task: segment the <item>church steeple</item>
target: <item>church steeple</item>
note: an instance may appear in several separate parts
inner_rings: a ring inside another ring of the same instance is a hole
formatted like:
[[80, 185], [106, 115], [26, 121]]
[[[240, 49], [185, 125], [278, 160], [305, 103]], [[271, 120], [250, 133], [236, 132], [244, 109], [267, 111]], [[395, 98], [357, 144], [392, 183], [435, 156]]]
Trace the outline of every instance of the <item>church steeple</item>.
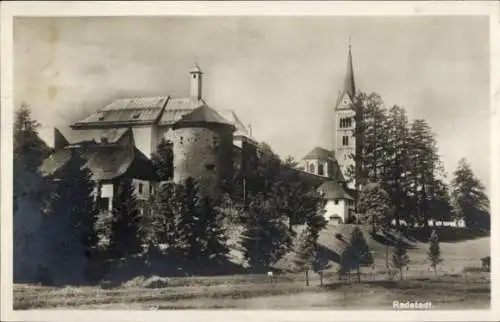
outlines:
[[351, 99], [352, 99], [356, 92], [355, 87], [354, 74], [352, 61], [351, 44], [349, 40], [349, 49], [348, 53], [347, 66], [344, 82], [344, 92], [348, 94]]

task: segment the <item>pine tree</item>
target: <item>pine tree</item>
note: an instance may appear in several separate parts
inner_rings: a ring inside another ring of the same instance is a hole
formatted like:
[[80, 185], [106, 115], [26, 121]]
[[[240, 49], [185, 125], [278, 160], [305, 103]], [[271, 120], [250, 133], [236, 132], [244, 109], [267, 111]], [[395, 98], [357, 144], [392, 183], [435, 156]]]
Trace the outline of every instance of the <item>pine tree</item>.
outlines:
[[465, 159], [461, 159], [456, 170], [454, 172], [454, 177], [451, 184], [452, 188], [452, 200], [455, 212], [459, 218], [463, 218], [468, 226], [478, 231], [485, 230], [489, 231], [490, 227], [489, 199], [485, 192], [485, 188], [478, 178], [474, 174], [469, 164]]
[[22, 105], [20, 109], [16, 111], [15, 115], [13, 145], [13, 211], [13, 239], [13, 258], [14, 282], [37, 282], [37, 276], [38, 266], [45, 266], [44, 245], [41, 234], [42, 215], [47, 197], [47, 182], [39, 172], [38, 168], [50, 151], [46, 144], [40, 138], [38, 132], [40, 124], [32, 119], [28, 106]]
[[317, 256], [316, 252], [317, 248], [316, 241], [313, 236], [310, 229], [306, 224], [306, 228], [300, 234], [296, 248], [295, 264], [297, 268], [305, 273], [306, 282], [306, 286], [309, 286], [309, 272], [313, 267], [314, 260]]
[[249, 200], [247, 209], [243, 216], [243, 231], [241, 237], [240, 243], [244, 250], [244, 256], [251, 268], [257, 271], [265, 270], [275, 263], [289, 250], [292, 240], [287, 226], [285, 223], [284, 216], [277, 211], [277, 207], [274, 200], [261, 193], [254, 196], [249, 196]]
[[408, 257], [407, 251], [407, 247], [406, 245], [401, 238], [400, 238], [396, 244], [393, 253], [392, 262], [394, 267], [398, 268], [400, 271], [400, 279], [403, 280], [403, 268], [407, 267], [410, 262], [409, 255]]
[[361, 282], [360, 269], [361, 266], [371, 265], [373, 262], [373, 258], [365, 239], [363, 234], [359, 227], [355, 227], [351, 235], [350, 242], [348, 246], [348, 250], [350, 253], [349, 257], [352, 262], [352, 264], [356, 270], [358, 278], [358, 282]]
[[135, 189], [130, 179], [123, 179], [114, 186], [116, 190], [113, 197], [113, 217], [111, 227], [111, 232], [109, 250], [112, 257], [119, 258], [129, 255], [136, 254], [142, 250], [142, 239], [139, 233], [139, 227], [141, 218], [139, 205], [135, 195]]
[[431, 263], [431, 266], [434, 270], [436, 276], [437, 274], [437, 266], [444, 260], [441, 258], [441, 254], [439, 242], [439, 238], [436, 230], [433, 230], [429, 239], [429, 246], [428, 257]]
[[173, 153], [172, 144], [169, 140], [162, 139], [158, 145], [155, 153], [152, 154], [151, 161], [156, 169], [157, 175], [160, 181], [165, 181], [173, 177]]
[[358, 210], [362, 215], [363, 222], [372, 225], [372, 231], [375, 232], [377, 227], [385, 227], [389, 226], [390, 220], [391, 201], [387, 193], [379, 183], [372, 183], [370, 182], [364, 185], [360, 193], [358, 208]]
[[[49, 248], [52, 252], [51, 257], [55, 257], [51, 264], [51, 269], [57, 271], [54, 275], [58, 275], [60, 280], [64, 280], [64, 275], [73, 271], [75, 274], [67, 279], [81, 278], [78, 275], [78, 263], [84, 263], [83, 266], [87, 266], [96, 249], [98, 241], [96, 227], [98, 212], [93, 193], [94, 187], [90, 171], [85, 167], [86, 161], [82, 156], [80, 151], [73, 149], [71, 153], [71, 160], [58, 172], [52, 187], [52, 192], [49, 202], [48, 214], [44, 216], [43, 224], [45, 240], [50, 244]], [[70, 271], [66, 271], [70, 266], [74, 267]]]
[[209, 197], [202, 197], [197, 207], [197, 212], [199, 215], [200, 221], [198, 226], [201, 227], [197, 242], [200, 252], [200, 256], [202, 260], [217, 260], [224, 259], [230, 251], [227, 245], [228, 239], [223, 224], [223, 214], [216, 205], [215, 200]]

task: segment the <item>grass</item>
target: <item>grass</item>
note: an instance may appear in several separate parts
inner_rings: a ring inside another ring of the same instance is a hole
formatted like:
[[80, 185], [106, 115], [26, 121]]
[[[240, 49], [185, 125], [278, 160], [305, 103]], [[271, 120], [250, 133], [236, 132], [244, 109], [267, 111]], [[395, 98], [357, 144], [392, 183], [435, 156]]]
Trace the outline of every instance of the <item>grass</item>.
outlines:
[[[392, 309], [392, 301], [431, 301], [434, 308], [443, 309], [488, 308], [490, 304], [490, 274], [481, 270], [481, 258], [490, 254], [489, 237], [450, 243], [441, 243], [441, 249], [444, 260], [439, 267], [437, 278], [430, 269], [427, 257], [428, 244], [412, 241], [412, 246], [408, 251], [411, 262], [408, 270], [404, 271], [405, 280], [399, 282], [399, 275], [392, 281], [388, 280], [385, 259], [386, 246], [371, 237], [365, 232], [365, 237], [375, 256], [375, 265], [371, 268], [363, 268], [362, 283], [343, 284], [338, 281], [335, 274], [336, 264], [325, 273], [325, 287], [319, 287], [319, 275], [311, 274], [311, 286], [306, 287], [303, 274], [286, 273], [278, 276], [277, 284], [270, 284], [267, 276], [246, 274], [218, 276], [174, 277], [158, 277], [161, 287], [155, 289], [154, 277], [137, 277], [114, 288], [94, 286], [56, 288], [33, 285], [14, 285], [14, 309], [21, 309], [211, 309], [224, 308], [255, 309]], [[320, 243], [330, 254], [335, 263], [335, 255], [342, 250], [343, 245], [334, 237], [338, 232], [348, 237], [353, 225], [330, 226], [320, 235]], [[290, 259], [286, 257], [281, 264], [285, 266]], [[392, 246], [389, 246], [389, 257], [392, 253]]]

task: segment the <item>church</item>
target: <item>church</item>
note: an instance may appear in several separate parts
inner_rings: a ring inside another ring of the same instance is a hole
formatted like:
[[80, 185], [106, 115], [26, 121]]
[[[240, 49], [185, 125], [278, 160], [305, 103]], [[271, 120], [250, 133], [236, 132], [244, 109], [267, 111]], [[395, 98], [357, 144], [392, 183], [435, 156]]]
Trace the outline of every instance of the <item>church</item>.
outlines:
[[355, 200], [358, 189], [355, 180], [349, 180], [349, 171], [356, 171], [356, 166], [354, 158], [356, 151], [356, 113], [353, 103], [356, 92], [351, 50], [351, 46], [349, 46], [347, 65], [343, 87], [339, 94], [337, 101], [333, 110], [334, 116], [333, 134], [332, 132], [334, 150], [332, 151], [319, 147], [314, 148], [302, 159], [302, 167], [307, 173], [326, 178], [324, 182], [318, 187], [318, 191], [323, 195], [327, 202], [325, 209], [325, 219], [333, 223], [343, 223], [355, 217]]

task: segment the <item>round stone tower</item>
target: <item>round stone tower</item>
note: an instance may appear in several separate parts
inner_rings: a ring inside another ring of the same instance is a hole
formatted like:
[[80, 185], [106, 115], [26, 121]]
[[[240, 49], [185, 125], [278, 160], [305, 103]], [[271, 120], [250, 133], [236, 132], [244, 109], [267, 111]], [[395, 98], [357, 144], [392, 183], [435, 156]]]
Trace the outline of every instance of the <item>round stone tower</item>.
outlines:
[[205, 104], [195, 109], [173, 125], [174, 134], [173, 149], [174, 177], [173, 178], [174, 182], [181, 183], [190, 177], [199, 183], [202, 194], [207, 195], [212, 195], [218, 191], [218, 185], [225, 179], [230, 177], [233, 172], [233, 133], [236, 128], [214, 110]]

